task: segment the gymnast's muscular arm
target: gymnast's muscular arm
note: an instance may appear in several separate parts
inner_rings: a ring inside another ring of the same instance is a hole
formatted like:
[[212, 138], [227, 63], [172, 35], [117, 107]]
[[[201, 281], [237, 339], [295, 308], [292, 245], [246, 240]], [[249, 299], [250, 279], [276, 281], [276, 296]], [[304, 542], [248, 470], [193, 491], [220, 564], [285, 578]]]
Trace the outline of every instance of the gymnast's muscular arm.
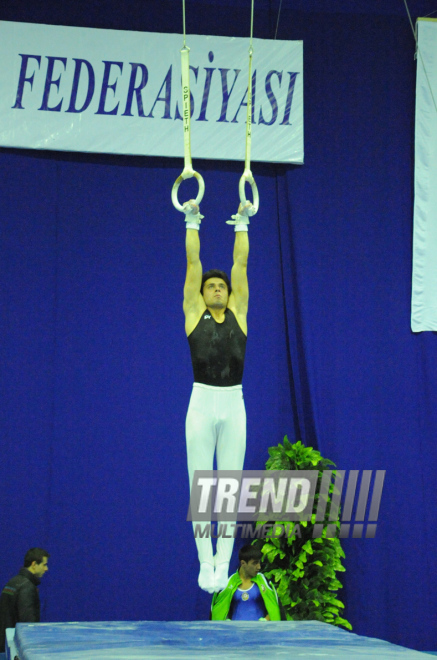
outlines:
[[185, 330], [188, 337], [196, 326], [202, 313], [206, 307], [204, 300], [200, 292], [202, 276], [202, 265], [200, 259], [200, 247], [199, 232], [195, 229], [186, 229], [186, 245], [187, 267], [184, 291], [184, 295], [183, 308], [185, 316]]
[[233, 265], [231, 273], [231, 283], [232, 291], [229, 298], [228, 306], [233, 312], [242, 331], [247, 335], [247, 318], [249, 294], [247, 271], [247, 266], [249, 250], [248, 231], [239, 231], [235, 233], [235, 239], [233, 257]]

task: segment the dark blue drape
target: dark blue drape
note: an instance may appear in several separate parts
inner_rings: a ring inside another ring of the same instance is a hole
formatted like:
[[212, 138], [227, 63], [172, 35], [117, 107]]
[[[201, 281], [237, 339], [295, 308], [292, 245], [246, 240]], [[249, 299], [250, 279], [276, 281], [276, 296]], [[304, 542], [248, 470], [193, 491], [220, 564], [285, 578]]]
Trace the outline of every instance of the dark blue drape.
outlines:
[[[193, 379], [181, 310], [184, 270], [184, 222], [170, 204], [170, 188], [181, 170], [182, 160], [99, 156], [4, 149], [0, 151], [1, 398], [0, 534], [2, 551], [0, 578], [4, 583], [19, 566], [27, 548], [39, 544], [51, 551], [51, 570], [41, 586], [44, 620], [207, 619], [209, 598], [197, 588], [197, 560], [190, 525], [185, 520], [189, 500], [183, 425]], [[249, 337], [244, 385], [248, 419], [247, 469], [263, 468], [269, 446], [280, 441], [285, 433], [314, 446], [343, 469], [387, 469], [376, 539], [347, 539], [343, 597], [355, 631], [419, 649], [437, 649], [435, 626], [437, 581], [434, 565], [437, 522], [435, 507], [437, 348], [434, 333], [412, 334], [409, 327], [410, 305], [415, 62], [412, 32], [404, 15], [322, 13], [314, 1], [306, 11], [293, 11], [284, 3], [278, 37], [305, 40], [305, 166], [254, 165], [262, 206], [251, 225]], [[0, 10], [0, 19], [153, 31], [180, 32], [180, 16], [170, 2], [129, 3], [127, 8], [109, 0], [104, 3], [6, 3]], [[238, 181], [243, 164], [195, 161], [207, 182], [201, 238], [203, 267], [231, 268], [233, 232], [223, 221], [236, 211]], [[224, 11], [214, 3], [195, 2], [196, 32], [244, 36], [249, 13], [245, 3], [235, 2]], [[272, 38], [278, 4], [264, 2], [257, 9], [255, 36]]]

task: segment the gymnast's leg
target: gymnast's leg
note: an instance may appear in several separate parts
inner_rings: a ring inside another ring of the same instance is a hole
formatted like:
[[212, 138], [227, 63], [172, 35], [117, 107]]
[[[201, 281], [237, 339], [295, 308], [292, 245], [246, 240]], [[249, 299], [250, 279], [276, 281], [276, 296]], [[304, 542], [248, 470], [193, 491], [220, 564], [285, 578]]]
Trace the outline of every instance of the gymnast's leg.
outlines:
[[[229, 388], [223, 388], [222, 403], [220, 407], [221, 415], [217, 444], [217, 470], [243, 470], [246, 445], [246, 413], [241, 385]], [[229, 563], [231, 558], [235, 538], [225, 538], [219, 537], [217, 541], [217, 553], [215, 557], [215, 592], [225, 588], [228, 582]]]
[[[212, 470], [216, 439], [213, 396], [215, 391], [199, 384], [194, 383], [186, 420], [186, 435], [189, 481], [191, 490], [195, 470]], [[200, 565], [200, 571], [198, 581], [200, 587], [210, 593], [214, 592], [214, 563], [211, 538], [207, 538], [195, 537]], [[198, 525], [202, 529], [210, 523], [193, 521], [193, 531]]]

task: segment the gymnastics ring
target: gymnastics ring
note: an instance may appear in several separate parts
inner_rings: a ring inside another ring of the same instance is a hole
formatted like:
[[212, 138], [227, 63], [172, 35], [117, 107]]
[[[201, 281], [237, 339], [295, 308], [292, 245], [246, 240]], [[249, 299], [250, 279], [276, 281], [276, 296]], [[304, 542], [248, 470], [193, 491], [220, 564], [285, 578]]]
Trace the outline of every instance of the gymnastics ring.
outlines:
[[179, 203], [178, 198], [178, 191], [179, 187], [183, 180], [194, 177], [198, 182], [199, 187], [198, 194], [195, 200], [196, 204], [199, 206], [203, 198], [205, 190], [205, 186], [203, 178], [199, 173], [195, 171], [191, 168], [185, 168], [181, 174], [174, 183], [171, 194], [172, 203], [177, 210], [184, 212], [183, 206]]
[[240, 201], [243, 206], [248, 202], [245, 195], [245, 184], [248, 183], [251, 185], [253, 200], [252, 204], [255, 209], [254, 216], [257, 212], [259, 207], [259, 196], [257, 186], [254, 178], [250, 170], [245, 170], [239, 181], [239, 193]]

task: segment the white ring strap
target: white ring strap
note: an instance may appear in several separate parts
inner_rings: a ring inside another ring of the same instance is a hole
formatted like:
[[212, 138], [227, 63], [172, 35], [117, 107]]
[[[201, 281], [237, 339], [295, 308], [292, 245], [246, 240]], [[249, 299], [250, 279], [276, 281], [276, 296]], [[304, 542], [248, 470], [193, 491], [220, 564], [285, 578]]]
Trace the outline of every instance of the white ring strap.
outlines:
[[190, 103], [189, 66], [189, 49], [185, 44], [185, 33], [184, 36], [184, 46], [181, 50], [182, 89], [182, 114], [184, 138], [184, 168], [181, 174], [174, 183], [171, 194], [172, 202], [176, 209], [183, 212], [183, 208], [178, 199], [178, 190], [182, 180], [194, 177], [197, 179], [199, 186], [198, 194], [195, 200], [198, 206], [204, 196], [205, 186], [202, 176], [193, 169], [191, 157], [190, 130], [191, 110]]
[[245, 194], [245, 186], [246, 182], [250, 183], [252, 189], [253, 203], [256, 213], [259, 207], [259, 199], [258, 190], [253, 176], [251, 172], [250, 164], [251, 156], [252, 126], [252, 60], [253, 50], [252, 46], [253, 20], [254, 0], [252, 0], [251, 21], [251, 27], [249, 53], [249, 72], [247, 98], [246, 140], [245, 168], [239, 183], [239, 195], [241, 204], [245, 205], [247, 202]]

